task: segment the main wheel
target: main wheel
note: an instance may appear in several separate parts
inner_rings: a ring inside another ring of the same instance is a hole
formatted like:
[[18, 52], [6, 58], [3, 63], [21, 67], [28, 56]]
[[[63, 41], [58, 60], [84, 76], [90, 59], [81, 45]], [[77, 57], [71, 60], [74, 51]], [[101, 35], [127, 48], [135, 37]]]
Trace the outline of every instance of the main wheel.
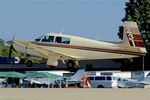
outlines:
[[27, 68], [28, 67], [32, 67], [33, 63], [31, 60], [28, 60], [26, 63]]
[[70, 59], [67, 63], [67, 68], [69, 69], [73, 69], [75, 65], [75, 63], [71, 60]]

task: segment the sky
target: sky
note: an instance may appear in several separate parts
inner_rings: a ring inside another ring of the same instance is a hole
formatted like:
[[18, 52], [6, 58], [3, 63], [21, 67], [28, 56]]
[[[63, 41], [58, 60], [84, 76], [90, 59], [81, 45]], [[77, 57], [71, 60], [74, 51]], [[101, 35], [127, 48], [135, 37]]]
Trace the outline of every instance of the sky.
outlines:
[[125, 12], [124, 10], [125, 6], [125, 2], [129, 1], [127, 0], [0, 0], [0, 38], [2, 38], [6, 41], [11, 40], [15, 35], [15, 39], [21, 40], [22, 39], [29, 40], [33, 40], [43, 34], [54, 32], [58, 32], [56, 33], [62, 32], [65, 34], [73, 35], [87, 38], [94, 39], [109, 41], [120, 41], [120, 40], [117, 35], [118, 30], [120, 25], [123, 25], [123, 22], [120, 20], [125, 16]]

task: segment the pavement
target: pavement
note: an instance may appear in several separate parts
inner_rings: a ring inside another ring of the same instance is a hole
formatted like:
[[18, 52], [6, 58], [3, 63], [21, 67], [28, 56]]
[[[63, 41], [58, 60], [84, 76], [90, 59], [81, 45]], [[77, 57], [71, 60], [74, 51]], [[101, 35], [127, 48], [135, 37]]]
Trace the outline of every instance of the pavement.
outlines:
[[53, 89], [49, 88], [15, 88], [0, 88], [0, 100], [150, 100], [150, 89], [136, 89], [138, 88], [132, 89], [93, 89], [73, 88], [67, 88], [63, 89], [57, 88], [58, 89], [54, 88]]

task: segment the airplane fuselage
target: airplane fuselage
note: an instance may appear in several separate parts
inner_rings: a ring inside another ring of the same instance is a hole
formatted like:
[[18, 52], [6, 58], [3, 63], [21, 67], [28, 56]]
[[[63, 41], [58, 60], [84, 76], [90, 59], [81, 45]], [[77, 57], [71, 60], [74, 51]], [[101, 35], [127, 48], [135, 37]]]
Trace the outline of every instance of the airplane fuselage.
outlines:
[[145, 56], [147, 52], [144, 46], [144, 43], [142, 39], [141, 35], [135, 22], [125, 22], [123, 38], [123, 41], [119, 43], [106, 42], [102, 41], [87, 39], [88, 38], [83, 38], [76, 36], [67, 35], [63, 34], [59, 33], [61, 34], [54, 33], [46, 34], [38, 38], [33, 41], [17, 40], [11, 41], [14, 43], [11, 43], [16, 51], [20, 52], [20, 53], [47, 59], [47, 64], [50, 65], [57, 66], [58, 62], [57, 60], [60, 59], [63, 61], [66, 60], [73, 60], [67, 65], [69, 66], [73, 65], [73, 61], [76, 65], [78, 64], [78, 60], [84, 60], [103, 59], [113, 59], [128, 58], [132, 57]]
[[[77, 60], [98, 59], [110, 59], [123, 58], [127, 58], [140, 55], [139, 53], [134, 51], [135, 49], [124, 45], [123, 47], [121, 44], [110, 43], [94, 40], [78, 37], [74, 36], [70, 36], [62, 34], [50, 34], [48, 35], [53, 36], [56, 38], [57, 36], [61, 37], [65, 37], [70, 38], [70, 42], [69, 44], [61, 43], [56, 43], [55, 41], [51, 42], [33, 41], [23, 41], [19, 40], [15, 42], [15, 40], [13, 45], [15, 49], [16, 50], [24, 54], [28, 54], [32, 56], [37, 56], [41, 57], [42, 55], [45, 56], [53, 56], [53, 51], [58, 53], [70, 56], [79, 59]], [[51, 54], [49, 55], [43, 55], [42, 52], [46, 52], [45, 50], [51, 51], [47, 54]], [[36, 50], [39, 48], [45, 48], [42, 50]], [[130, 51], [127, 50], [130, 49]]]

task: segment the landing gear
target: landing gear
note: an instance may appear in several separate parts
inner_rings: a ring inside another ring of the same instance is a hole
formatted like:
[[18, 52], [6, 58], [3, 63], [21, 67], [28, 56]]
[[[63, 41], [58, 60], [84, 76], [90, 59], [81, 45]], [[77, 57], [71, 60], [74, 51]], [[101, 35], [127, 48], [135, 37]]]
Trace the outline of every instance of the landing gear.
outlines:
[[28, 67], [32, 67], [33, 63], [31, 60], [27, 60], [29, 61], [26, 61], [26, 66]]
[[67, 63], [67, 68], [69, 69], [73, 69], [75, 65], [75, 63], [71, 60], [70, 59]]

